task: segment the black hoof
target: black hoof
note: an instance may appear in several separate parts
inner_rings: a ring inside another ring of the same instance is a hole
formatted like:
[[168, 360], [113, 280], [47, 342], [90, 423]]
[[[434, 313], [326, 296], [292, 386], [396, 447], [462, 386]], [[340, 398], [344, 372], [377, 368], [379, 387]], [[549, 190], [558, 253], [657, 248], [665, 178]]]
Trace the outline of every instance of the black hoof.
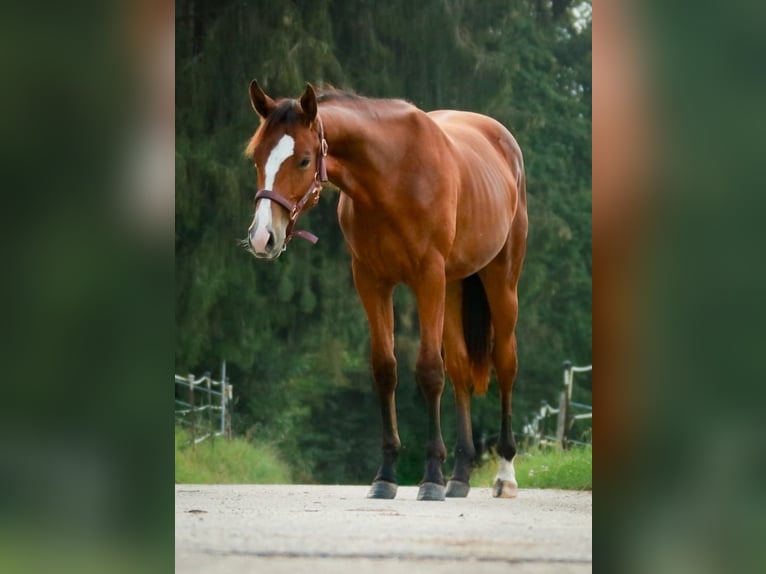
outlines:
[[376, 499], [394, 499], [397, 492], [397, 484], [381, 480], [374, 481], [368, 493], [367, 498]]
[[426, 482], [421, 484], [418, 493], [417, 500], [432, 501], [441, 501], [445, 500], [445, 486], [436, 483]]
[[447, 484], [446, 491], [446, 497], [455, 498], [462, 498], [467, 496], [470, 490], [470, 486], [468, 483], [456, 480], [449, 480]]

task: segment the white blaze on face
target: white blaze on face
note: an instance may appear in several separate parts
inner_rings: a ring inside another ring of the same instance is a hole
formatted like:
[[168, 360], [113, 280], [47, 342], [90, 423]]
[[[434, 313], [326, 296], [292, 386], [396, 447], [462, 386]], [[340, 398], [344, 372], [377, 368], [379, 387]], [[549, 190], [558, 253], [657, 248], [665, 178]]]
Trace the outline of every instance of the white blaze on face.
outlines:
[[267, 160], [265, 168], [265, 189], [271, 190], [272, 188], [278, 171], [284, 161], [293, 155], [295, 142], [290, 135], [284, 134], [277, 144], [272, 150]]
[[[278, 172], [281, 166], [294, 152], [295, 141], [290, 135], [284, 134], [269, 154], [264, 170], [265, 180], [263, 189], [272, 190]], [[269, 230], [272, 226], [271, 207], [271, 200], [263, 198], [259, 202], [255, 215], [251, 240], [253, 247], [257, 252], [263, 252], [269, 237]]]

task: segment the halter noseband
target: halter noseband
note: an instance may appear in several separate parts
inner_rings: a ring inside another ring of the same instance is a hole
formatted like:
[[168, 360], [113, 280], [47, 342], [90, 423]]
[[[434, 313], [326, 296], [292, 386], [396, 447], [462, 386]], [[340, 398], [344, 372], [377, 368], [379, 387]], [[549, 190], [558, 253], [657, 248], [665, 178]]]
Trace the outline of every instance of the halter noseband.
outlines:
[[263, 198], [272, 200], [287, 210], [289, 215], [289, 221], [286, 229], [285, 248], [294, 235], [315, 244], [318, 240], [317, 236], [305, 230], [292, 231], [303, 210], [313, 207], [319, 200], [323, 183], [328, 181], [325, 161], [328, 151], [328, 146], [324, 134], [321, 118], [317, 115], [317, 120], [319, 128], [320, 147], [317, 156], [317, 170], [313, 181], [307, 192], [294, 204], [289, 200], [273, 190], [262, 189], [255, 194], [255, 201]]

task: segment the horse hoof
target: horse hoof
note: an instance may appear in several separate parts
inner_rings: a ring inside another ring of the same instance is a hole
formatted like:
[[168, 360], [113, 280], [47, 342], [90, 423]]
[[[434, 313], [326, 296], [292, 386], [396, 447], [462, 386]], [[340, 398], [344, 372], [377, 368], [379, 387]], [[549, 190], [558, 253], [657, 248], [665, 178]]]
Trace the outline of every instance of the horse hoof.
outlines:
[[439, 484], [430, 482], [421, 483], [418, 493], [417, 500], [430, 501], [441, 501], [445, 500], [445, 487]]
[[493, 489], [493, 497], [498, 498], [513, 498], [517, 496], [517, 492], [518, 488], [516, 483], [500, 479], [496, 479]]
[[446, 497], [455, 498], [459, 498], [466, 497], [470, 490], [470, 486], [468, 483], [456, 480], [449, 480], [447, 484], [446, 491]]
[[373, 482], [373, 483], [367, 496], [367, 498], [374, 499], [394, 499], [397, 492], [397, 484], [381, 480]]

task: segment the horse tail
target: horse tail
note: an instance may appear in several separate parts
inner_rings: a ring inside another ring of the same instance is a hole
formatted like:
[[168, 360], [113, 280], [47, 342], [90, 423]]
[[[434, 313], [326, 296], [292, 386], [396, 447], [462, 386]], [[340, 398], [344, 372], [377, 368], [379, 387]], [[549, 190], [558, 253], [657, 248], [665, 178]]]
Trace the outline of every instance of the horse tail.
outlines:
[[462, 300], [462, 314], [463, 332], [469, 360], [474, 394], [479, 395], [485, 394], [489, 385], [490, 357], [492, 338], [492, 332], [490, 320], [491, 316], [489, 305], [485, 290], [480, 278], [476, 273], [462, 280], [463, 291]]

